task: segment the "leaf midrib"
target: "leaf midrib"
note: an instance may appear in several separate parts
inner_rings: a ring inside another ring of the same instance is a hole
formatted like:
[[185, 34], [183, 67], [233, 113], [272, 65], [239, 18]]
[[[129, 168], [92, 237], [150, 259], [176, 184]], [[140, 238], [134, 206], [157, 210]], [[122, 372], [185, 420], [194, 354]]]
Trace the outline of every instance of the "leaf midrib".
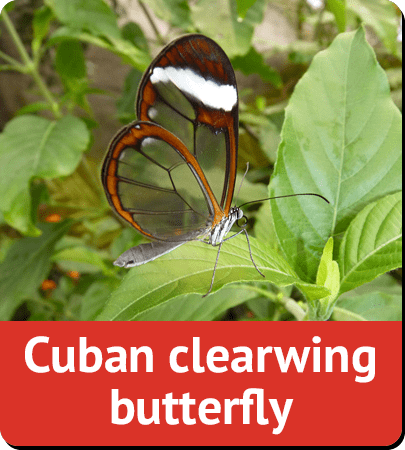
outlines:
[[46, 143], [51, 133], [58, 123], [54, 121], [50, 122], [41, 139], [38, 150], [36, 153], [33, 163], [33, 167], [32, 171], [33, 175], [37, 175], [38, 173], [38, 169], [39, 163], [42, 159], [43, 153], [46, 146]]
[[332, 237], [336, 225], [340, 194], [342, 182], [341, 183], [344, 159], [344, 153], [346, 148], [345, 139], [346, 126], [347, 110], [347, 94], [348, 72], [349, 62], [351, 58], [351, 53], [354, 39], [352, 39], [350, 45], [349, 53], [345, 69], [344, 86], [344, 119], [342, 129], [342, 137], [341, 150], [340, 167], [338, 173], [338, 183], [334, 209], [330, 234]]

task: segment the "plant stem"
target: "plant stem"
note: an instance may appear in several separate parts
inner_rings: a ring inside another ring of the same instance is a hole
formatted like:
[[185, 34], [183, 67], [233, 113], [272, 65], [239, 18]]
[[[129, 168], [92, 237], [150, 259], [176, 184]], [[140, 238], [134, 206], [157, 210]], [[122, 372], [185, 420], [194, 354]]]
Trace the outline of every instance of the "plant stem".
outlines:
[[284, 297], [281, 301], [281, 302], [287, 310], [288, 311], [299, 321], [303, 320], [305, 313], [302, 308], [298, 305], [299, 304], [290, 298]]
[[6, 54], [1, 51], [0, 52], [0, 57], [9, 63], [14, 66], [21, 66], [21, 64], [16, 60], [10, 56]]
[[18, 69], [15, 66], [11, 65], [0, 65], [0, 71], [15, 71]]
[[165, 41], [159, 32], [152, 18], [147, 9], [141, 0], [137, 0], [139, 5], [143, 11], [155, 34], [158, 42], [161, 45], [165, 45]]
[[[60, 110], [59, 105], [54, 99], [51, 93], [46, 85], [43, 81], [38, 71], [38, 68], [31, 59], [26, 50], [21, 40], [8, 15], [4, 9], [2, 14], [5, 25], [19, 53], [24, 64], [25, 72], [31, 74], [40, 90], [42, 94], [50, 105], [53, 113], [56, 118], [61, 118], [62, 116]], [[0, 56], [4, 57], [4, 54]]]

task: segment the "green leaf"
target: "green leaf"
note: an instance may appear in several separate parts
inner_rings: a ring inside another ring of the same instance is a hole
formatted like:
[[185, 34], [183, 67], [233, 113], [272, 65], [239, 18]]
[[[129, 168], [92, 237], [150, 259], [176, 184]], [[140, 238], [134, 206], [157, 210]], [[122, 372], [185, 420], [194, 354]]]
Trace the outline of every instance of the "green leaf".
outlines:
[[334, 320], [343, 321], [362, 321], [366, 320], [371, 321], [402, 321], [402, 295], [396, 295], [379, 292], [374, 292], [369, 294], [364, 294], [360, 296], [347, 298], [339, 302], [335, 308], [332, 316]]
[[111, 259], [114, 260], [118, 258], [122, 253], [128, 249], [141, 243], [143, 239], [142, 235], [133, 228], [124, 228], [121, 233], [117, 236], [111, 244], [110, 249]]
[[236, 0], [237, 9], [238, 17], [242, 18], [243, 19], [249, 9], [257, 0]]
[[117, 18], [113, 12], [103, 0], [46, 0], [46, 4], [51, 7], [59, 21], [73, 29], [87, 31], [96, 36], [107, 36], [112, 38], [121, 39], [121, 34], [117, 24]]
[[42, 232], [41, 237], [25, 237], [14, 244], [10, 249], [5, 259], [0, 265], [0, 320], [9, 320], [17, 307], [21, 301], [35, 294], [35, 290], [39, 287], [41, 283], [47, 276], [51, 267], [51, 257], [56, 243], [68, 230], [72, 224], [72, 221], [65, 221], [60, 223], [52, 224], [43, 223], [38, 225]]
[[44, 5], [40, 8], [35, 10], [32, 24], [33, 28], [33, 35], [32, 48], [34, 53], [38, 52], [42, 41], [46, 36], [48, 34], [51, 21], [53, 18], [53, 14], [51, 9], [48, 6]]
[[[211, 248], [199, 242], [191, 242], [149, 263], [132, 269], [125, 276], [121, 285], [113, 294], [97, 320], [134, 320], [141, 313], [180, 295], [193, 293], [206, 294], [210, 285], [217, 249]], [[253, 257], [256, 263], [266, 276], [265, 280], [258, 274], [250, 259], [245, 237], [239, 236], [223, 245], [218, 263], [213, 290], [216, 291], [226, 284], [236, 281], [258, 281], [271, 282], [283, 287], [296, 282], [300, 289], [307, 289], [311, 296], [323, 297], [330, 293], [327, 289], [314, 285], [309, 285], [300, 282], [286, 262], [279, 256], [262, 244], [259, 246], [255, 238], [250, 238]]]
[[[105, 196], [101, 197], [100, 193], [96, 190], [95, 182], [90, 179], [88, 170], [83, 165], [79, 165], [77, 169], [70, 176], [59, 179], [53, 179], [49, 189], [53, 203], [60, 211], [61, 215], [79, 219], [87, 218], [93, 214], [100, 215], [100, 210], [104, 207], [107, 211], [108, 205]], [[97, 167], [94, 167], [94, 173], [96, 174]]]
[[106, 279], [93, 281], [82, 297], [81, 302], [80, 317], [79, 315], [80, 320], [93, 320], [101, 311], [108, 299], [111, 294], [111, 291], [116, 288], [119, 284], [119, 280], [115, 278], [104, 278]]
[[24, 106], [18, 110], [15, 114], [16, 116], [20, 115], [31, 114], [41, 111], [47, 110], [51, 109], [49, 103], [40, 101], [38, 102], [31, 103], [29, 104]]
[[322, 194], [331, 202], [330, 206], [317, 197], [304, 196], [270, 201], [276, 231], [281, 247], [289, 262], [303, 280], [309, 281], [315, 278], [321, 252], [328, 238], [343, 234], [357, 213], [371, 202], [401, 189], [402, 168], [401, 135], [402, 131], [401, 114], [391, 100], [388, 82], [385, 73], [376, 60], [374, 52], [365, 39], [364, 31], [361, 27], [357, 32], [343, 33], [337, 36], [330, 48], [315, 56], [309, 69], [297, 85], [287, 108], [275, 170], [270, 187], [270, 196], [309, 192]]
[[0, 136], [0, 207], [7, 222], [24, 234], [38, 235], [39, 231], [34, 225], [31, 219], [31, 208], [29, 191], [32, 178], [39, 177], [47, 179], [69, 175], [74, 171], [88, 145], [90, 138], [87, 128], [80, 119], [70, 116], [66, 116], [57, 121], [51, 121], [42, 117], [26, 115], [11, 120], [6, 126]]
[[142, 72], [136, 69], [132, 69], [128, 74], [125, 80], [124, 87], [121, 97], [116, 102], [118, 117], [122, 123], [128, 123], [136, 119], [135, 108], [135, 103], [139, 84], [141, 80], [142, 76]]
[[254, 234], [258, 240], [265, 243], [272, 249], [277, 251], [279, 247], [276, 235], [269, 205], [266, 201], [260, 208], [256, 215], [256, 221], [254, 225]]
[[398, 18], [396, 14], [395, 6], [391, 1], [383, 0], [351, 0], [347, 2], [347, 9], [350, 10], [360, 17], [363, 22], [373, 28], [378, 36], [389, 51], [396, 56], [397, 53], [397, 37], [399, 22]]
[[241, 56], [235, 56], [232, 60], [232, 64], [235, 70], [240, 70], [243, 74], [248, 75], [255, 73], [261, 77], [263, 81], [268, 82], [279, 88], [282, 86], [282, 81], [280, 76], [278, 72], [267, 65], [264, 61], [263, 56], [259, 53], [252, 47], [245, 55]]
[[66, 40], [79, 40], [105, 49], [121, 57], [125, 63], [131, 64], [134, 67], [143, 72], [149, 65], [151, 59], [148, 53], [134, 46], [132, 43], [125, 39], [119, 38], [113, 38], [109, 36], [108, 40], [98, 37], [86, 32], [66, 27], [61, 27], [55, 31], [47, 42], [48, 47]]
[[364, 284], [340, 296], [334, 310], [332, 318], [336, 320], [401, 320], [402, 316], [402, 287], [393, 277], [388, 274], [383, 274], [372, 281]]
[[266, 0], [257, 0], [248, 10], [245, 16], [242, 20], [238, 15], [236, 3], [232, 0], [223, 0], [219, 2], [212, 0], [199, 0], [190, 5], [191, 11], [191, 15], [194, 25], [204, 34], [211, 37], [222, 47], [230, 59], [237, 55], [244, 55], [249, 51], [254, 30], [254, 26], [262, 22], [266, 4]]
[[333, 260], [333, 238], [330, 238], [325, 246], [319, 266], [316, 281], [319, 286], [324, 286], [330, 290], [331, 294], [328, 296], [317, 301], [311, 302], [309, 304], [308, 316], [310, 320], [328, 320], [338, 297], [340, 282], [339, 267], [336, 261]]
[[224, 313], [228, 309], [238, 305], [258, 294], [244, 290], [240, 285], [237, 288], [233, 287], [226, 287], [203, 299], [200, 294], [190, 294], [182, 295], [168, 302], [161, 304], [138, 315], [135, 320], [140, 321], [203, 321], [212, 320]]
[[261, 147], [270, 162], [274, 163], [276, 159], [277, 155], [277, 149], [280, 142], [280, 132], [276, 125], [270, 120], [266, 119], [266, 123], [259, 128], [259, 139]]
[[101, 271], [107, 276], [111, 276], [114, 272], [111, 268], [107, 267], [101, 255], [93, 249], [82, 246], [78, 246], [76, 247], [63, 249], [52, 256], [52, 260], [60, 265], [65, 271], [72, 270], [77, 271], [80, 273], [95, 273]]
[[339, 32], [344, 32], [346, 28], [346, 0], [327, 0], [327, 4], [331, 12], [334, 14], [336, 22]]
[[61, 42], [56, 51], [55, 63], [55, 67], [60, 76], [64, 79], [78, 78], [78, 79], [86, 77], [86, 65], [82, 45], [77, 41], [70, 40], [68, 41]]
[[122, 37], [126, 40], [130, 42], [136, 47], [148, 53], [149, 53], [149, 49], [148, 42], [145, 36], [141, 27], [137, 23], [131, 22], [127, 22], [124, 26], [121, 31]]
[[156, 16], [174, 26], [179, 28], [186, 29], [192, 26], [190, 15], [190, 8], [186, 0], [148, 0], [147, 5], [152, 9]]
[[369, 282], [357, 287], [350, 291], [348, 291], [339, 297], [339, 302], [342, 300], [347, 298], [360, 296], [366, 294], [377, 292], [381, 292], [392, 295], [402, 295], [402, 287], [395, 278], [393, 278], [390, 274], [386, 273]]
[[383, 198], [366, 206], [354, 219], [345, 233], [340, 247], [339, 258], [339, 264], [341, 268], [341, 284], [340, 293], [343, 293], [369, 281], [384, 273], [402, 266], [402, 193], [398, 192]]

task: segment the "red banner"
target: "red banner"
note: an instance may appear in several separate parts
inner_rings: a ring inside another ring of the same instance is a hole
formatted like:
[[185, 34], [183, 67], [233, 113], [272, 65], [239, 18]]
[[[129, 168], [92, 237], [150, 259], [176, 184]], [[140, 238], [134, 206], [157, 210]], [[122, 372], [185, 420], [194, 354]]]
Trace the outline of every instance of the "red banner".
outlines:
[[0, 431], [5, 441], [14, 446], [65, 445], [363, 445], [389, 445], [397, 441], [402, 431], [402, 324], [398, 322], [129, 322], [104, 323], [100, 322], [3, 322], [0, 327], [1, 346]]

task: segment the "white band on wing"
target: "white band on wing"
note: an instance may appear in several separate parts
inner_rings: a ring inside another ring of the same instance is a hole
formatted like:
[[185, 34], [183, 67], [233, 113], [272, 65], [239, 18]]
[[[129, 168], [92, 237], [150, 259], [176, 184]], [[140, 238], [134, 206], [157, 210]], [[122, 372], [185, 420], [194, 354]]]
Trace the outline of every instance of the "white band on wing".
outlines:
[[155, 67], [150, 77], [151, 83], [156, 84], [160, 82], [165, 83], [172, 82], [179, 90], [183, 91], [201, 102], [208, 107], [216, 109], [222, 109], [230, 112], [237, 102], [237, 92], [236, 87], [232, 85], [218, 84], [211, 80], [206, 79], [189, 68], [178, 68], [170, 66], [168, 67]]

